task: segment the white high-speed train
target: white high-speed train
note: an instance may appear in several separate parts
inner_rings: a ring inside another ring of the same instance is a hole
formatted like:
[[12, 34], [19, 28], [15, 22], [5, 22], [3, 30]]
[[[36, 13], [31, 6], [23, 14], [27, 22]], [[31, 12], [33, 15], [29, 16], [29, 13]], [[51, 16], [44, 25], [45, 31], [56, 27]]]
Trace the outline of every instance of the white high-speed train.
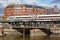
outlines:
[[31, 16], [10, 16], [6, 19], [9, 20], [29, 20], [33, 17]]
[[60, 19], [60, 14], [54, 14], [52, 15], [38, 15], [34, 16], [36, 15], [31, 16], [33, 15], [27, 16], [10, 16], [6, 19], [9, 20], [31, 20], [36, 18], [37, 19]]

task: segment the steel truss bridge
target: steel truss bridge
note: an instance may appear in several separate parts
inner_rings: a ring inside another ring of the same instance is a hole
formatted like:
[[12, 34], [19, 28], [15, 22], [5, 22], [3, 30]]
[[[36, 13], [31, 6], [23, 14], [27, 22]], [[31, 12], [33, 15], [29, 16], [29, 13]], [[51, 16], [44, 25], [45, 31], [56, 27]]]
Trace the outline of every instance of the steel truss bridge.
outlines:
[[[24, 34], [29, 34], [30, 30], [35, 29], [39, 29], [46, 33], [48, 35], [52, 34], [53, 32], [50, 31], [50, 28], [53, 27], [60, 27], [60, 19], [50, 19], [52, 20], [48, 19], [43, 19], [45, 20], [42, 19], [40, 20], [22, 20], [18, 21], [12, 20], [6, 20], [0, 21], [0, 23], [2, 23], [5, 27], [6, 28], [13, 27], [11, 28], [15, 29]], [[19, 31], [19, 29], [20, 29], [20, 30]]]

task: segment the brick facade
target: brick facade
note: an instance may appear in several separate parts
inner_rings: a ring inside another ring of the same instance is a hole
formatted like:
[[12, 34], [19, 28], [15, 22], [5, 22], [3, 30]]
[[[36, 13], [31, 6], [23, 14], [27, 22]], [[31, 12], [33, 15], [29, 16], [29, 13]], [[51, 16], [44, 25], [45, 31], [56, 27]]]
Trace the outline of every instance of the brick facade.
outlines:
[[42, 15], [47, 14], [47, 10], [44, 8], [40, 8], [37, 6], [38, 7], [34, 7], [36, 6], [32, 7], [20, 6], [21, 7], [16, 6], [18, 7], [9, 7], [4, 9], [4, 19], [6, 19], [10, 16], [19, 16], [30, 15], [34, 14], [35, 15], [41, 15], [44, 14]]

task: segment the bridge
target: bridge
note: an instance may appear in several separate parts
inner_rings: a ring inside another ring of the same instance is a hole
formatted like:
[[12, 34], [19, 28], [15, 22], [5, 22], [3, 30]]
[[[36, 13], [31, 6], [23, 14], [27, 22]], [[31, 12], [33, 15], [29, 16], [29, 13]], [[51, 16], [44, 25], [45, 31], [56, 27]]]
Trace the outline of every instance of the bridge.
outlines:
[[19, 32], [23, 34], [23, 37], [25, 35], [29, 35], [30, 34], [30, 30], [31, 30], [35, 29], [33, 30], [37, 29], [42, 30], [45, 34], [49, 35], [54, 33], [51, 31], [51, 27], [54, 27], [52, 28], [56, 27], [60, 27], [60, 19], [38, 19], [40, 20], [37, 19], [35, 20], [18, 20], [20, 21], [14, 20], [6, 20], [0, 21], [0, 23], [2, 23], [3, 24], [5, 28], [9, 28], [12, 27], [12, 28], [17, 30]]
[[[25, 21], [27, 20], [21, 21], [10, 21], [6, 20], [8, 21], [0, 21], [2, 23], [4, 23], [2, 24], [6, 27], [4, 28], [8, 28], [13, 27], [11, 28], [15, 29], [24, 35], [29, 35], [30, 34], [30, 30], [34, 29], [38, 29], [41, 30], [48, 35], [49, 35], [53, 33], [50, 28], [55, 26], [54, 25], [56, 25], [60, 23], [60, 21], [53, 20], [55, 21], [51, 20], [47, 20], [49, 21], [45, 20], [46, 21], [41, 20], [38, 21], [34, 20], [35, 21], [31, 20], [29, 20]], [[53, 24], [53, 23], [54, 23], [55, 24]], [[59, 24], [59, 26], [60, 26], [60, 25]]]

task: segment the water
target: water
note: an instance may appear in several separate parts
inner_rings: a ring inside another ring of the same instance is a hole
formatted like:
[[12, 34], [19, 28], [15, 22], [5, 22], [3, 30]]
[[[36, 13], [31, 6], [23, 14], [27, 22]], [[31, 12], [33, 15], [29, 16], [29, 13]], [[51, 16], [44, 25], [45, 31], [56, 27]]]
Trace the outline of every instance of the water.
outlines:
[[0, 40], [60, 40], [60, 36], [56, 35], [46, 36], [37, 36], [33, 37], [27, 36], [23, 38], [22, 36], [16, 35], [12, 35], [8, 36], [6, 35], [1, 37], [0, 36]]

